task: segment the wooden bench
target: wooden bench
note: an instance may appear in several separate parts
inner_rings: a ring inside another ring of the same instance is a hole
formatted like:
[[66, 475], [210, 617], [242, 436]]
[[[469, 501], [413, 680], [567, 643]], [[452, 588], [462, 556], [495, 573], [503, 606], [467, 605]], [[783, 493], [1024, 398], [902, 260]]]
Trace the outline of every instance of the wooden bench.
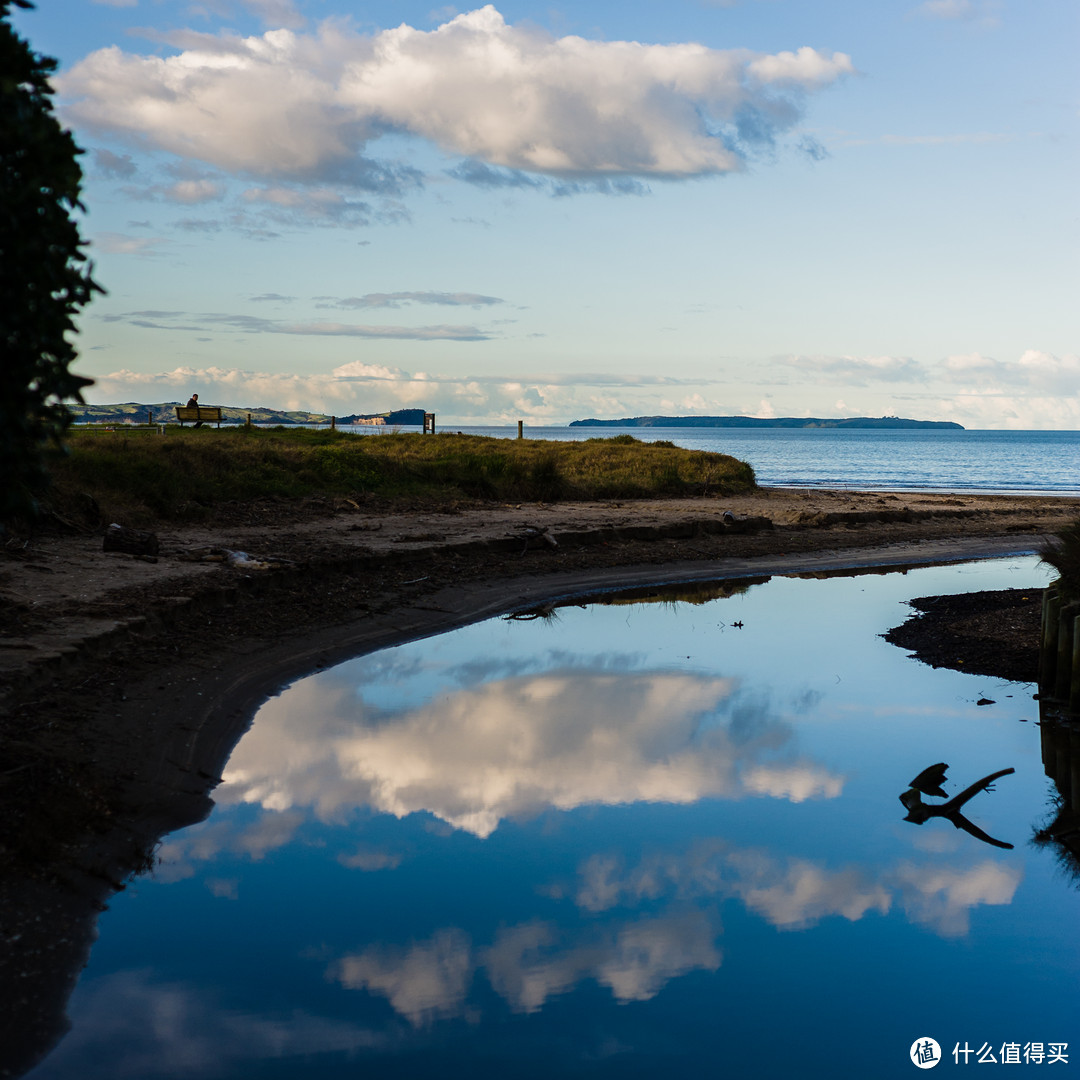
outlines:
[[219, 429], [222, 417], [222, 408], [214, 406], [203, 406], [175, 406], [176, 417], [182, 427], [185, 421], [200, 422], [216, 422]]

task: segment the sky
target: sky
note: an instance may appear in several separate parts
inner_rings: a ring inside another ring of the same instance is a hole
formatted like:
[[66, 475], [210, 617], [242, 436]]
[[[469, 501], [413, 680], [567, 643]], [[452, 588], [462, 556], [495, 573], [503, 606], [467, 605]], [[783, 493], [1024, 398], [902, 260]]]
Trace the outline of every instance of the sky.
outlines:
[[76, 371], [95, 380], [88, 402], [175, 400], [348, 413], [424, 407], [445, 423], [556, 425], [575, 419], [644, 415], [895, 416], [957, 421], [969, 428], [1080, 429], [1077, 172], [1079, 6], [1072, 0], [518, 0], [462, 8], [399, 0], [42, 0], [12, 20], [36, 51], [58, 59], [56, 109], [85, 152], [83, 233], [98, 282], [108, 291], [81, 314]]

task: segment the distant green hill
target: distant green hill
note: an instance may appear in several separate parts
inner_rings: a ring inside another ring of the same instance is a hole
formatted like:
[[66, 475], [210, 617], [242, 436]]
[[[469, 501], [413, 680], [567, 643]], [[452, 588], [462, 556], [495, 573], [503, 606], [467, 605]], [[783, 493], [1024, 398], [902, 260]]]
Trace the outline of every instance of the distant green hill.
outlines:
[[[68, 406], [78, 423], [145, 423], [149, 422], [166, 423], [176, 421], [175, 408], [185, 403], [178, 401], [149, 404], [131, 402], [101, 405], [89, 404], [72, 404]], [[246, 423], [249, 415], [254, 424], [301, 424], [330, 423], [330, 414], [301, 411], [275, 410], [261, 407], [239, 408], [222, 406], [222, 423]], [[423, 426], [424, 409], [404, 409], [375, 414], [356, 414], [336, 417], [339, 424], [350, 424], [362, 420], [383, 420], [387, 426]]]
[[892, 416], [876, 418], [862, 417], [833, 419], [796, 417], [764, 418], [741, 416], [644, 416], [611, 420], [589, 419], [572, 421], [570, 426], [618, 427], [758, 428], [846, 428], [869, 429], [944, 429], [963, 430], [963, 425], [948, 421], [926, 421], [900, 418]]

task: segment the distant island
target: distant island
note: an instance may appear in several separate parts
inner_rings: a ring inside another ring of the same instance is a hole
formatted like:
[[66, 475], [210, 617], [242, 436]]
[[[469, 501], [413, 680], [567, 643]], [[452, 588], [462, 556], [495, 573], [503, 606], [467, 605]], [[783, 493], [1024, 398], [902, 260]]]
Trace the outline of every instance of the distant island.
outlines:
[[888, 416], [879, 418], [859, 417], [834, 419], [802, 417], [765, 418], [744, 416], [642, 416], [611, 420], [589, 419], [571, 421], [569, 426], [614, 427], [679, 427], [702, 428], [798, 428], [913, 429], [942, 429], [963, 430], [963, 425], [948, 421], [925, 421]]
[[[67, 405], [77, 423], [147, 423], [150, 416], [152, 423], [166, 423], [175, 421], [175, 408], [184, 402], [175, 401], [162, 403], [146, 404], [132, 402], [106, 405], [82, 404]], [[330, 414], [301, 411], [276, 410], [262, 407], [245, 408], [222, 406], [222, 424], [245, 424], [249, 416], [254, 424], [288, 425], [330, 423]], [[424, 409], [403, 409], [373, 414], [354, 414], [336, 417], [337, 423], [377, 426], [424, 426]]]

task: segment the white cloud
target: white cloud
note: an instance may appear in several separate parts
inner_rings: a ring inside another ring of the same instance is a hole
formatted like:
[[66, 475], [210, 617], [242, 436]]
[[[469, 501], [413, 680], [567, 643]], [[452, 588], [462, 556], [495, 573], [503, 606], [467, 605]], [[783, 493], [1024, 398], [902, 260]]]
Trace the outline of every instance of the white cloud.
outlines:
[[165, 237], [134, 237], [129, 235], [112, 232], [96, 233], [93, 238], [93, 246], [104, 253], [129, 255], [154, 256], [161, 254], [160, 247], [171, 242]]
[[[105, 323], [125, 323], [145, 329], [205, 333], [216, 331], [249, 334], [281, 334], [285, 335], [347, 337], [374, 339], [469, 341], [487, 340], [489, 335], [474, 326], [458, 324], [442, 324], [418, 326], [356, 324], [333, 322], [292, 322], [234, 313], [191, 313], [151, 309], [113, 314], [104, 314], [98, 317]], [[132, 252], [140, 250], [130, 238], [124, 238], [130, 241]]]
[[912, 922], [929, 926], [942, 936], [961, 936], [968, 933], [971, 909], [981, 905], [1009, 905], [1022, 876], [1019, 868], [990, 859], [965, 867], [954, 866], [955, 848], [950, 848], [945, 861], [906, 862], [892, 868], [830, 868], [802, 857], [778, 858], [763, 850], [733, 849], [717, 837], [692, 844], [686, 851], [646, 854], [637, 865], [625, 870], [619, 855], [595, 854], [580, 864], [575, 904], [594, 915], [613, 909], [675, 899], [681, 901], [734, 897], [779, 929], [803, 929], [835, 915], [857, 922], [870, 913], [888, 914], [896, 900]]
[[261, 18], [264, 24], [269, 27], [294, 29], [304, 26], [307, 21], [297, 10], [291, 0], [240, 0], [243, 6]]
[[504, 168], [572, 178], [635, 176], [677, 177], [730, 172], [741, 168], [747, 142], [770, 142], [798, 123], [805, 94], [822, 89], [855, 70], [848, 55], [804, 48], [770, 55], [741, 50], [719, 51], [695, 44], [656, 45], [552, 37], [534, 27], [510, 26], [490, 4], [426, 32], [404, 25], [365, 37], [328, 21], [312, 36], [278, 28], [257, 37], [179, 33], [166, 40], [181, 51], [171, 56], [139, 56], [111, 47], [90, 54], [56, 81], [68, 102], [64, 115], [73, 126], [212, 164], [231, 173], [281, 180], [349, 183], [381, 191], [398, 190], [417, 176], [362, 158], [363, 147], [388, 129], [424, 137], [448, 152]]
[[[428, 939], [402, 947], [374, 946], [332, 964], [327, 974], [347, 987], [381, 994], [416, 1027], [437, 1019], [467, 1014], [466, 1000], [476, 972], [483, 969], [491, 986], [516, 1012], [535, 1013], [550, 999], [589, 979], [609, 988], [618, 1002], [651, 1000], [669, 981], [694, 970], [717, 971], [723, 958], [716, 944], [717, 929], [704, 911], [678, 903], [659, 915], [591, 922], [566, 930], [536, 919], [499, 929], [491, 946], [476, 949], [463, 930], [444, 927]], [[895, 891], [907, 916], [946, 937], [967, 934], [972, 907], [1010, 904], [1020, 879], [1020, 871], [991, 860], [963, 869], [947, 865], [903, 865], [874, 881], [857, 869], [828, 870], [807, 858], [777, 859], [759, 850], [728, 851], [721, 840], [701, 841], [686, 853], [649, 856], [631, 872], [621, 876], [617, 857], [596, 855], [585, 862], [576, 903], [594, 917], [620, 903], [631, 906], [675, 895], [678, 899], [735, 897], [779, 930], [804, 929], [832, 916], [858, 922], [872, 912], [884, 915], [891, 910]]]
[[139, 187], [130, 184], [123, 189], [123, 193], [131, 198], [151, 200], [159, 200], [186, 205], [191, 205], [222, 200], [226, 194], [226, 187], [222, 182], [206, 179], [184, 179], [171, 184], [156, 184]]
[[413, 944], [408, 949], [374, 946], [361, 954], [345, 957], [332, 968], [332, 975], [344, 986], [351, 989], [366, 989], [386, 997], [397, 1012], [405, 1017], [415, 1026], [422, 1026], [438, 1018], [454, 1015], [462, 1008], [472, 979], [474, 969], [469, 938], [460, 929], [439, 930], [429, 941]]
[[926, 372], [922, 365], [909, 357], [877, 356], [866, 357], [844, 356], [810, 356], [794, 355], [776, 358], [777, 363], [794, 369], [823, 383], [839, 383], [855, 386], [864, 386], [874, 382], [920, 382], [925, 380]]
[[742, 876], [733, 888], [749, 909], [762, 915], [773, 925], [783, 929], [800, 929], [818, 922], [826, 916], [839, 915], [851, 921], [858, 921], [870, 910], [886, 914], [891, 904], [890, 892], [883, 886], [866, 880], [862, 872], [854, 869], [829, 871], [806, 859], [793, 859], [782, 865], [775, 860], [758, 854], [744, 853], [731, 857]]
[[1027, 388], [1032, 391], [1049, 393], [1066, 397], [1080, 395], [1080, 355], [1070, 354], [1061, 357], [1038, 350], [1028, 349], [1015, 361], [1001, 361], [975, 353], [949, 356], [942, 364], [943, 371], [957, 382], [974, 383], [981, 387], [997, 385]]
[[970, 428], [1025, 430], [1056, 430], [1069, 431], [1080, 430], [1080, 397], [1026, 395], [1002, 388], [987, 389], [975, 389], [939, 399], [934, 407], [937, 414], [957, 421]]
[[484, 968], [493, 989], [518, 1013], [535, 1013], [552, 997], [568, 991], [587, 978], [609, 989], [619, 1003], [650, 1000], [671, 980], [693, 970], [716, 971], [722, 958], [714, 943], [715, 930], [703, 912], [685, 912], [619, 922], [602, 929], [579, 929], [567, 936], [547, 922], [533, 921], [500, 929], [492, 946], [475, 950], [465, 932], [455, 928], [438, 930], [432, 937], [404, 948], [375, 946], [334, 963], [327, 974], [350, 989], [363, 989], [385, 996], [397, 1012], [419, 1028], [437, 1019], [465, 1014], [467, 996], [477, 968]]
[[915, 9], [917, 15], [936, 20], [974, 22], [986, 27], [995, 27], [1000, 25], [1000, 11], [1002, 6], [999, 0], [926, 0]]
[[398, 368], [391, 368], [384, 365], [372, 364], [361, 361], [353, 361], [334, 369], [333, 376], [339, 379], [369, 380], [391, 382], [407, 381], [410, 375]]
[[906, 864], [898, 868], [894, 876], [905, 912], [912, 921], [928, 925], [944, 937], [966, 936], [970, 927], [970, 909], [982, 905], [1009, 905], [1022, 877], [1020, 869], [987, 859], [982, 863], [967, 869], [959, 869], [948, 866], [932, 867], [918, 867]]
[[672, 894], [681, 899], [721, 895], [726, 885], [725, 861], [728, 857], [728, 846], [718, 838], [696, 842], [687, 852], [665, 852], [646, 855], [635, 867], [625, 871], [618, 856], [604, 853], [591, 856], [579, 868], [580, 883], [575, 896], [575, 903], [584, 910], [594, 913], [608, 910], [618, 905], [632, 906]]
[[466, 306], [477, 308], [506, 303], [501, 298], [472, 293], [452, 293], [432, 291], [413, 291], [415, 292], [371, 293], [363, 296], [341, 298], [327, 301], [326, 305], [345, 309], [396, 308], [413, 304], [424, 304], [450, 306]]
[[[734, 736], [712, 717], [734, 691], [732, 681], [670, 672], [613, 674], [569, 669], [499, 680], [444, 696], [429, 704], [395, 716], [391, 722], [375, 717], [354, 692], [342, 690], [338, 699], [304, 681], [291, 687], [288, 709], [273, 700], [262, 707], [259, 724], [235, 750], [218, 797], [222, 803], [256, 803], [274, 809], [309, 806], [322, 818], [336, 818], [354, 807], [365, 806], [401, 817], [424, 810], [455, 827], [485, 838], [506, 818], [531, 817], [550, 808], [569, 810], [585, 805], [620, 805], [638, 802], [692, 803], [706, 797], [742, 798], [766, 793], [795, 802], [809, 796], [836, 797], [843, 786], [839, 778], [805, 761], [776, 764], [777, 751], [792, 735], [783, 725], [760, 716], [757, 734]], [[757, 773], [765, 756], [784, 781], [767, 788]]]
[[[592, 977], [601, 985], [609, 987], [618, 1002], [650, 1000], [669, 981], [693, 970], [716, 971], [721, 963], [721, 955], [714, 945], [714, 929], [701, 911], [683, 914], [641, 919], [619, 926], [611, 943], [601, 948], [579, 947], [562, 958], [564, 971], [579, 968], [579, 977]], [[523, 964], [524, 974], [520, 989], [529, 988], [530, 995], [515, 994], [506, 977], [506, 967], [497, 967], [494, 954], [501, 943], [497, 943], [487, 959], [494, 983], [499, 985], [515, 1007], [524, 1011], [537, 1007], [537, 980], [528, 977], [545, 970], [544, 961]], [[556, 993], [561, 987], [555, 984], [547, 992]]]
[[594, 914], [621, 905], [634, 905], [674, 895], [681, 900], [735, 896], [772, 924], [783, 929], [805, 928], [835, 914], [856, 922], [872, 909], [884, 914], [891, 907], [891, 892], [856, 869], [830, 870], [807, 859], [779, 860], [760, 851], [730, 850], [724, 842], [715, 839], [696, 843], [686, 852], [647, 855], [633, 868], [624, 872], [617, 856], [597, 855], [585, 861], [579, 871], [581, 882], [575, 898], [577, 905]]
[[91, 156], [95, 171], [104, 176], [110, 178], [128, 179], [136, 174], [137, 168], [129, 154], [117, 154], [102, 148], [93, 149]]
[[[196, 385], [205, 400], [238, 407], [266, 406], [274, 408], [315, 410], [339, 415], [421, 407], [459, 424], [512, 423], [518, 419], [557, 424], [588, 416], [625, 416], [657, 413], [656, 400], [637, 396], [640, 389], [679, 381], [656, 376], [614, 375], [599, 373], [486, 376], [452, 376], [408, 371], [359, 359], [339, 366], [330, 373], [303, 374], [186, 366], [150, 373], [121, 369], [96, 376], [92, 396], [95, 402], [144, 400], [149, 403], [186, 398]], [[150, 311], [115, 317], [131, 325], [153, 330], [184, 330], [204, 334], [221, 330], [243, 330], [249, 333], [264, 332], [276, 322], [231, 315], [225, 323], [179, 322], [183, 313]], [[426, 338], [412, 329], [407, 336], [412, 340], [439, 340], [432, 332]], [[390, 337], [390, 327], [381, 327], [382, 336]], [[447, 333], [441, 340], [462, 340]]]
[[289, 845], [305, 817], [300, 811], [269, 813], [261, 815], [249, 826], [237, 830], [230, 821], [217, 819], [210, 823], [198, 825], [173, 836], [164, 843], [159, 850], [154, 872], [156, 879], [168, 882], [186, 879], [195, 873], [194, 863], [215, 859], [223, 854], [244, 856], [253, 861], [260, 861], [268, 852]]
[[338, 863], [350, 869], [356, 869], [367, 872], [396, 869], [401, 863], [403, 857], [399, 854], [382, 852], [370, 849], [361, 849], [351, 854], [343, 854], [338, 856]]
[[[405, 370], [374, 359], [356, 359], [326, 372], [303, 374], [228, 368], [182, 366], [159, 372], [137, 372], [127, 369], [81, 372], [96, 378], [91, 400], [99, 403], [136, 400], [152, 403], [186, 398], [194, 388], [218, 405], [314, 410], [339, 415], [419, 407], [438, 414], [442, 422], [466, 425], [511, 424], [520, 419], [536, 424], [564, 424], [575, 418], [739, 411], [747, 415], [812, 415], [804, 389], [812, 381], [827, 385], [842, 382], [840, 364], [826, 374], [808, 364], [800, 383], [800, 395], [786, 402], [747, 400], [735, 408], [691, 394], [675, 402], [660, 391], [664, 386], [703, 386], [709, 381], [595, 372], [514, 374], [472, 376]], [[885, 398], [879, 389], [872, 404], [823, 396], [813, 408], [814, 415], [885, 414], [956, 421], [970, 428], [1080, 430], [1077, 356], [1056, 357], [1032, 349], [1021, 362], [1002, 362], [975, 354], [913, 371], [912, 383], [933, 382], [932, 391], [898, 395], [902, 366], [893, 371], [895, 388]], [[364, 338], [395, 337], [421, 342], [466, 342], [485, 332], [474, 327], [446, 326], [396, 327], [322, 323], [293, 323], [240, 315], [201, 316], [151, 310], [107, 317], [141, 329], [217, 335], [224, 343], [239, 335], [270, 334], [357, 338], [356, 353], [376, 357], [378, 348], [362, 345]], [[874, 367], [853, 367], [850, 385], [869, 384]]]
[[330, 186], [319, 184], [304, 186], [290, 186], [276, 185], [260, 188], [249, 188], [243, 191], [240, 198], [245, 208], [233, 213], [230, 223], [242, 228], [248, 224], [246, 210], [255, 210], [258, 214], [255, 225], [260, 221], [288, 227], [301, 227], [311, 225], [342, 227], [357, 227], [366, 226], [377, 220], [385, 224], [408, 220], [408, 213], [396, 203], [385, 200], [377, 207], [348, 193]]
[[744, 773], [743, 780], [748, 791], [798, 803], [813, 798], [836, 798], [844, 787], [842, 778], [822, 768], [804, 763], [785, 765], [772, 764], [755, 766]]
[[164, 192], [164, 196], [171, 201], [187, 204], [199, 203], [223, 199], [225, 192], [224, 185], [210, 180], [202, 180], [187, 180], [179, 181]]
[[942, 362], [933, 374], [962, 388], [937, 402], [938, 414], [951, 417], [970, 427], [1074, 430], [1080, 428], [1080, 355], [1070, 354], [1060, 356], [1029, 348], [1018, 359], [1004, 361], [978, 353], [951, 355]]
[[213, 896], [223, 899], [239, 900], [239, 880], [235, 878], [222, 879], [218, 878], [209, 878], [204, 882]]
[[386, 1037], [357, 1025], [295, 1009], [286, 1015], [262, 1014], [232, 1008], [205, 986], [159, 980], [149, 971], [125, 970], [84, 982], [72, 1005], [73, 1027], [49, 1056], [47, 1070], [56, 1075], [76, 1075], [85, 1080], [133, 1080], [181, 1075], [213, 1076], [259, 1070], [259, 1063], [319, 1054], [352, 1053], [386, 1044]]

